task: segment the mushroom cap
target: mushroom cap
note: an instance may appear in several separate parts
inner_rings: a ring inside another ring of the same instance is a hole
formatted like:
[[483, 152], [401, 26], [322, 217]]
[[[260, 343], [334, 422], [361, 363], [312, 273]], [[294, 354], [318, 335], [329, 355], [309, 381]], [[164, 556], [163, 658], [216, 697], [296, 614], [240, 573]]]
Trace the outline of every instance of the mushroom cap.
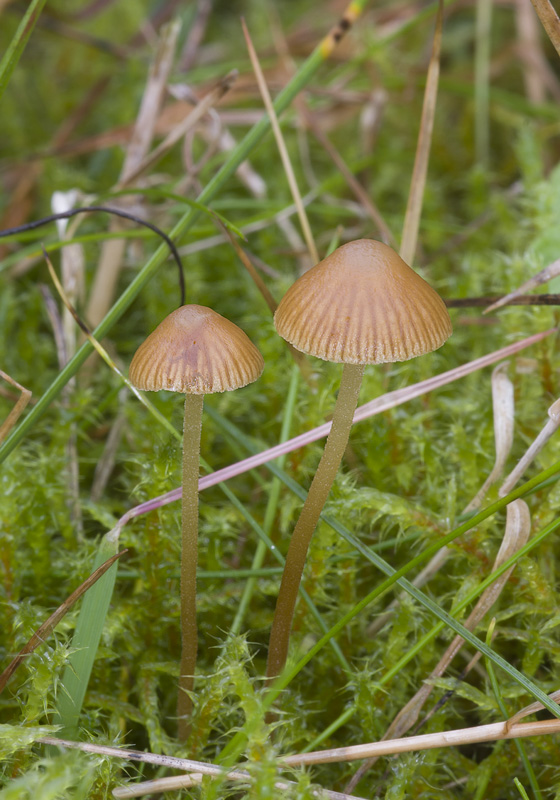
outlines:
[[377, 241], [361, 239], [343, 245], [300, 277], [285, 294], [276, 311], [274, 321], [278, 333], [298, 350], [328, 361], [358, 364], [382, 363], [407, 360], [439, 348], [453, 332], [446, 306], [435, 290], [405, 263], [393, 249]]
[[129, 379], [139, 389], [152, 391], [166, 390], [192, 394], [202, 394], [222, 392], [242, 387], [256, 380], [263, 371], [264, 362], [260, 353], [243, 331], [234, 324], [209, 308], [198, 305], [185, 305], [168, 315], [138, 348], [132, 360], [129, 371]]

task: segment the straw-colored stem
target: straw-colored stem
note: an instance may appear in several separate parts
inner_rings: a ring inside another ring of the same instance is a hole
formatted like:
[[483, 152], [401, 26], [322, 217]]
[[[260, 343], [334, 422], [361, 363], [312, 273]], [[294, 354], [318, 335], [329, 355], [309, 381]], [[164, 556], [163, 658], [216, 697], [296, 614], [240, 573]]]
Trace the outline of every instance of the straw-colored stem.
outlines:
[[280, 674], [286, 662], [291, 626], [300, 583], [311, 538], [335, 478], [348, 441], [354, 413], [356, 408], [363, 375], [363, 365], [355, 365], [345, 364], [338, 396], [333, 415], [332, 427], [326, 443], [325, 449], [293, 533], [287, 555], [270, 638], [267, 671], [267, 677], [272, 678]]
[[198, 637], [196, 614], [196, 581], [198, 538], [198, 489], [203, 400], [203, 395], [186, 394], [183, 442], [182, 526], [181, 575], [181, 636], [182, 644], [177, 711], [179, 740], [185, 741], [188, 733], [190, 712], [192, 708], [192, 701], [189, 694], [193, 688], [197, 653]]

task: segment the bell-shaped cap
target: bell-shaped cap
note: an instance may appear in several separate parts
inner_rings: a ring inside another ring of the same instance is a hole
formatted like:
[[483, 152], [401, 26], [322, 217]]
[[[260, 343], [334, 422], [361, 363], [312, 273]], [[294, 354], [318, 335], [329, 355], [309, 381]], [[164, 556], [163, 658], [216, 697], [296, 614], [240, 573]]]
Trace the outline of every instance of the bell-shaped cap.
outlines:
[[358, 364], [372, 364], [407, 360], [439, 348], [453, 332], [446, 305], [434, 289], [405, 263], [393, 249], [377, 241], [361, 239], [343, 245], [308, 271], [291, 286], [278, 306], [274, 319], [277, 332], [298, 350], [328, 361]]
[[135, 353], [129, 369], [129, 378], [137, 388], [150, 391], [165, 390], [194, 394], [202, 394], [222, 392], [242, 387], [256, 380], [262, 372], [264, 364], [261, 354], [242, 330], [234, 324], [209, 308], [198, 305], [185, 305], [168, 315], [148, 337]]

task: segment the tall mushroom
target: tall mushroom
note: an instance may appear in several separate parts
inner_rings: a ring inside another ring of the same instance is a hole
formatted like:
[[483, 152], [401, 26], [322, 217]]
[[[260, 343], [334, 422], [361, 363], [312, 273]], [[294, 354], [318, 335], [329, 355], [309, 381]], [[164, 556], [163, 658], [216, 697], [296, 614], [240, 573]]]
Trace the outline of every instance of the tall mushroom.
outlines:
[[152, 391], [165, 390], [185, 393], [185, 403], [183, 450], [182, 521], [181, 586], [181, 632], [182, 644], [178, 704], [178, 731], [180, 739], [185, 739], [188, 731], [188, 718], [192, 705], [189, 694], [193, 687], [197, 653], [196, 582], [198, 528], [198, 487], [203, 398], [204, 394], [228, 391], [242, 387], [256, 380], [262, 372], [264, 365], [262, 356], [243, 331], [234, 324], [209, 308], [197, 305], [185, 305], [168, 315], [137, 350], [130, 365], [129, 378], [138, 389]]
[[344, 364], [339, 392], [333, 415], [332, 426], [323, 454], [290, 541], [270, 638], [267, 671], [269, 679], [282, 671], [286, 660], [293, 615], [310, 540], [337, 473], [349, 436], [365, 365], [407, 360], [439, 348], [452, 333], [448, 311], [439, 295], [388, 246], [373, 240], [361, 239], [341, 246], [295, 282], [279, 304], [274, 320], [278, 333], [298, 350], [325, 360]]

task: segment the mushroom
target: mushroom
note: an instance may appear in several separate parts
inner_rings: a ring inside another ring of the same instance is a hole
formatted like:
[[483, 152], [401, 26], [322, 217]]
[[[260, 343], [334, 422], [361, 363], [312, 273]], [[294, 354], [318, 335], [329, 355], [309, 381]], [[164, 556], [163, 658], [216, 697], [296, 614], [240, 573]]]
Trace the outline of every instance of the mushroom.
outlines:
[[185, 393], [185, 406], [183, 448], [182, 517], [181, 585], [181, 629], [182, 649], [180, 667], [178, 706], [178, 738], [185, 740], [188, 730], [188, 719], [192, 706], [189, 694], [193, 687], [197, 653], [196, 584], [198, 521], [198, 488], [203, 399], [203, 394], [227, 391], [242, 387], [256, 380], [262, 372], [264, 365], [262, 356], [243, 331], [234, 324], [209, 308], [198, 305], [185, 305], [168, 315], [137, 350], [130, 365], [129, 378], [138, 389], [152, 391], [165, 390]]
[[270, 638], [267, 675], [270, 679], [281, 673], [286, 660], [293, 615], [310, 540], [337, 473], [349, 436], [365, 365], [407, 360], [439, 348], [452, 333], [449, 315], [440, 296], [388, 246], [374, 240], [362, 239], [343, 245], [297, 280], [287, 292], [278, 306], [274, 319], [278, 333], [298, 350], [325, 360], [344, 364], [340, 387], [332, 419], [332, 426], [323, 454], [290, 541]]

